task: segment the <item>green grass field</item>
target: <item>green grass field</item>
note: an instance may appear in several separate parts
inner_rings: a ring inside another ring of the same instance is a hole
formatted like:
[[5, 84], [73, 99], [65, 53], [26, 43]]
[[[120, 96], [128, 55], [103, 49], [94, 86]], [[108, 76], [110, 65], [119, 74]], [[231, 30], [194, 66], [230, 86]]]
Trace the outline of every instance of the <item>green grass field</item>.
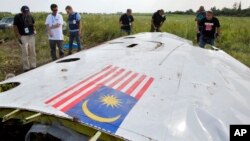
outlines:
[[[222, 28], [222, 33], [221, 37], [217, 41], [217, 46], [231, 55], [243, 63], [250, 67], [250, 27], [249, 29], [250, 22], [250, 18], [228, 17], [218, 17], [220, 20]], [[89, 48], [104, 42], [121, 36], [118, 23], [119, 15], [82, 15], [83, 19], [83, 36], [82, 38], [85, 48]], [[0, 31], [0, 39], [8, 38], [7, 42], [0, 44], [0, 80], [3, 80], [7, 73], [13, 73], [18, 74], [22, 72], [22, 68], [20, 56], [21, 55], [20, 50], [14, 38], [13, 30], [6, 30], [4, 31]], [[168, 32], [193, 41], [195, 43], [196, 38], [194, 16], [188, 15], [167, 15], [167, 20], [162, 29], [164, 32]], [[37, 33], [36, 37], [37, 53], [37, 61], [39, 66], [49, 62], [50, 60], [50, 51], [49, 49], [47, 35], [45, 31], [45, 27], [44, 22], [47, 15], [46, 13], [36, 13], [32, 15], [35, 16]], [[147, 15], [141, 15], [138, 14], [134, 15], [135, 21], [133, 31], [133, 33], [146, 32], [150, 30], [150, 26], [151, 16]], [[64, 15], [64, 19], [66, 20], [66, 15]], [[67, 37], [65, 41], [67, 43]]]

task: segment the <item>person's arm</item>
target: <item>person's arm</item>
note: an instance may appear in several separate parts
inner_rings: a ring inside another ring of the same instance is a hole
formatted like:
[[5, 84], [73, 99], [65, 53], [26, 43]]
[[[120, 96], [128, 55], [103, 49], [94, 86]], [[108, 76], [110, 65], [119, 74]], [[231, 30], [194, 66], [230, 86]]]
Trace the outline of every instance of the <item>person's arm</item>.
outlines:
[[54, 29], [59, 27], [63, 24], [58, 23], [56, 24], [51, 26], [50, 29]]
[[131, 28], [133, 25], [134, 19], [132, 15], [131, 18]]
[[220, 27], [220, 23], [218, 19], [216, 19], [216, 37], [220, 36], [221, 31]]
[[124, 16], [121, 16], [119, 20], [119, 24], [121, 28], [123, 26], [122, 21], [122, 17]]
[[57, 28], [61, 26], [62, 25], [58, 23], [54, 25], [52, 25], [51, 29], [53, 29]]
[[19, 32], [18, 28], [15, 24], [14, 27], [14, 32], [17, 39], [20, 39], [21, 37], [20, 33]]
[[216, 30], [216, 38], [220, 36], [220, 31], [221, 33], [220, 27], [217, 27]]
[[80, 37], [81, 35], [82, 27], [81, 23], [83, 22], [79, 21], [79, 26], [78, 24], [79, 32]]
[[16, 38], [19, 39], [21, 38], [21, 35], [20, 34], [17, 26], [18, 22], [17, 16], [15, 16], [14, 19], [13, 27]]
[[199, 23], [197, 20], [196, 28], [196, 32], [199, 33], [200, 33], [199, 27], [202, 26], [204, 26], [204, 20], [201, 20]]
[[79, 34], [81, 37], [82, 26], [81, 17], [79, 13], [77, 13], [77, 19], [79, 22], [78, 26], [79, 30]]
[[34, 34], [36, 34], [36, 32], [35, 21], [33, 17], [32, 18], [32, 22], [33, 26], [32, 24], [34, 30]]
[[46, 19], [45, 26], [46, 24], [46, 30], [49, 36], [52, 37], [53, 37], [53, 33], [51, 32], [51, 28], [49, 24], [50, 17], [49, 15]]
[[54, 29], [60, 27], [62, 24], [63, 26], [63, 19], [61, 15], [59, 15], [59, 23], [55, 23], [57, 24], [51, 26], [50, 29]]
[[157, 28], [154, 23], [154, 20], [156, 16], [156, 14], [154, 13], [151, 20], [151, 23], [153, 26], [155, 30]]
[[49, 36], [52, 37], [53, 37], [53, 32], [52, 34], [51, 27], [50, 28], [49, 24], [46, 24], [46, 30]]
[[196, 28], [196, 32], [199, 33], [200, 33], [199, 27], [199, 23], [197, 21]]
[[219, 37], [221, 32], [220, 27], [219, 26], [218, 28], [217, 26], [217, 33]]
[[195, 16], [195, 21], [198, 22], [198, 12]]
[[162, 22], [160, 24], [160, 28], [162, 26], [166, 19], [165, 15], [162, 19]]

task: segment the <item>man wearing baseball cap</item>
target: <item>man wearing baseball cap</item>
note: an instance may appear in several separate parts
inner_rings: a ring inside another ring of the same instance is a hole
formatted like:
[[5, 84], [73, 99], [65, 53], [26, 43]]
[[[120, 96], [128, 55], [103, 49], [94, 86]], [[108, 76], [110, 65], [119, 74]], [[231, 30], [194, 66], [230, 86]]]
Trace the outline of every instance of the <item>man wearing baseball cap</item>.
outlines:
[[14, 30], [16, 37], [18, 40], [20, 44], [22, 52], [22, 58], [23, 68], [24, 72], [28, 71], [28, 70], [36, 68], [36, 60], [35, 41], [35, 28], [34, 26], [35, 22], [31, 14], [28, 6], [22, 6], [21, 9], [21, 13], [20, 13], [16, 15], [15, 14], [13, 26], [14, 24]]

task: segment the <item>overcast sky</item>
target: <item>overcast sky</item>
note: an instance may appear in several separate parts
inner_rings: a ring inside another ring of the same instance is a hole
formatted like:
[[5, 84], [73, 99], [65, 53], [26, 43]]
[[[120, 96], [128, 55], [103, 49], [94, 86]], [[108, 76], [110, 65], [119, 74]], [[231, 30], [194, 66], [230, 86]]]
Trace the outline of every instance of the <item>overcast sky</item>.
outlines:
[[15, 13], [19, 12], [22, 5], [28, 5], [32, 11], [38, 12], [43, 11], [48, 12], [50, 4], [54, 3], [58, 4], [60, 12], [64, 12], [65, 5], [69, 5], [73, 6], [74, 10], [79, 12], [98, 13], [111, 13], [124, 11], [128, 8], [133, 9], [133, 12], [147, 12], [147, 13], [156, 11], [158, 9], [163, 9], [167, 11], [184, 10], [191, 9], [196, 10], [200, 5], [204, 5], [207, 10], [214, 6], [218, 8], [228, 7], [232, 7], [234, 2], [242, 2], [242, 8], [246, 8], [250, 6], [250, 0], [0, 0], [0, 11], [10, 12]]

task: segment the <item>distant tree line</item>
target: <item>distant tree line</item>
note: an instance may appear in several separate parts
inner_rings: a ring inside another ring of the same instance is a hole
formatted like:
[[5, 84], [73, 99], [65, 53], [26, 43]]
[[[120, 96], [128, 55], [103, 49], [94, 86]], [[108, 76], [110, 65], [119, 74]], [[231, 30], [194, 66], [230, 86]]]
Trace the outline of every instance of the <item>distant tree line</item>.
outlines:
[[[246, 17], [250, 17], [250, 7], [245, 9], [242, 9], [242, 7], [241, 2], [239, 3], [234, 3], [232, 8], [227, 8], [225, 7], [221, 9], [217, 9], [215, 6], [210, 9], [211, 10], [216, 14], [214, 15], [220, 16], [218, 15], [227, 16], [233, 16]], [[195, 14], [196, 12], [191, 9], [184, 11], [180, 11], [168, 12], [166, 13], [173, 14], [187, 14], [192, 15], [190, 14]]]
[[[250, 17], [250, 5], [248, 8], [244, 9], [242, 9], [242, 7], [241, 2], [237, 3], [238, 2], [235, 2], [232, 7], [233, 8], [229, 8], [225, 7], [221, 9], [217, 9], [215, 6], [210, 9], [216, 14], [214, 15], [221, 16], [233, 16], [246, 17]], [[167, 12], [167, 14], [178, 14], [193, 15], [197, 12], [192, 9], [191, 9], [184, 11], [180, 11], [180, 10], [172, 12], [172, 11]], [[12, 13], [8, 12], [0, 12], [0, 19], [4, 17], [11, 16], [12, 16]], [[148, 16], [153, 14], [151, 13], [133, 13], [136, 15], [143, 15]], [[88, 13], [84, 12], [81, 14], [94, 14], [99, 15], [97, 14], [105, 15], [105, 13]], [[118, 13], [113, 13], [116, 14], [120, 15], [124, 12], [116, 12]], [[209, 9], [205, 9], [208, 10], [210, 10]], [[39, 11], [38, 13], [40, 13]]]

